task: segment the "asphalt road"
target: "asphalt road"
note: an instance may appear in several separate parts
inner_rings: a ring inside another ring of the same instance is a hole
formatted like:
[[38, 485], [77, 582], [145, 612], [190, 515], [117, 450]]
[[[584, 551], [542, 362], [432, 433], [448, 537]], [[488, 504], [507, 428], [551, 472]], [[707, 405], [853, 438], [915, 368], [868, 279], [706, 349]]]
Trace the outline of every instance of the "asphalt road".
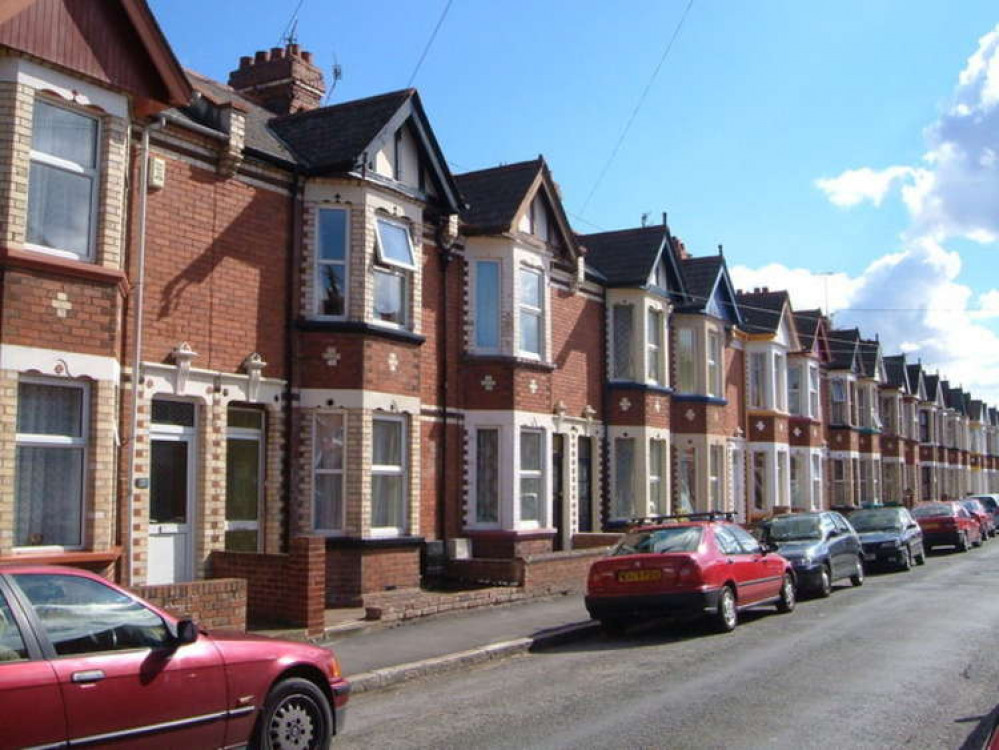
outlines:
[[620, 637], [597, 635], [569, 645], [468, 670], [412, 682], [383, 692], [356, 695], [350, 702], [347, 730], [333, 743], [336, 748], [868, 748], [977, 748], [999, 710], [999, 538], [965, 554], [939, 553], [911, 572], [868, 576], [864, 587], [838, 586], [830, 599], [802, 601], [792, 614], [744, 613], [734, 634], [710, 635], [695, 626], [651, 622]]

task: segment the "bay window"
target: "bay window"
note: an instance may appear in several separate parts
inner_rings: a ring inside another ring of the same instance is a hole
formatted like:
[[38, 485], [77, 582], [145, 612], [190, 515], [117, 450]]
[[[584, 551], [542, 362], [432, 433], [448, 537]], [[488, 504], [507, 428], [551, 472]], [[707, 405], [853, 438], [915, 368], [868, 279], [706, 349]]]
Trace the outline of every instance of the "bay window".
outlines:
[[634, 327], [633, 318], [633, 306], [626, 304], [614, 304], [612, 312], [612, 342], [614, 357], [613, 365], [614, 369], [614, 378], [620, 380], [634, 380], [633, 331]]
[[793, 452], [790, 457], [790, 479], [791, 505], [795, 508], [803, 508], [807, 507], [805, 500], [805, 492], [807, 488], [806, 479], [804, 472], [805, 467], [804, 462], [804, 457], [801, 453]]
[[678, 384], [678, 390], [683, 393], [697, 393], [696, 359], [695, 355], [696, 343], [694, 330], [687, 328], [679, 328], [677, 332]]
[[649, 499], [651, 507], [653, 513], [663, 515], [668, 514], [668, 508], [665, 477], [668, 469], [666, 464], [668, 443], [664, 440], [652, 439], [649, 445]]
[[18, 384], [18, 401], [16, 425], [15, 508], [15, 546], [50, 546], [77, 547], [82, 544], [82, 529], [87, 435], [87, 390], [84, 384], [56, 384], [47, 382], [23, 381]]
[[616, 518], [628, 518], [635, 514], [635, 439], [620, 437], [614, 440], [615, 477], [614, 486], [615, 491], [612, 503], [612, 515]]
[[813, 509], [822, 507], [822, 490], [823, 486], [822, 467], [822, 460], [819, 454], [813, 453], [811, 456], [811, 470], [812, 492], [811, 503]]
[[544, 334], [543, 317], [544, 312], [543, 289], [543, 274], [539, 271], [522, 267], [519, 273], [519, 325], [520, 329], [519, 346], [520, 354], [535, 358], [541, 358], [543, 353], [542, 348]]
[[259, 521], [263, 497], [264, 439], [265, 420], [263, 410], [249, 408], [229, 407], [227, 416], [226, 455], [226, 487], [225, 546], [227, 550], [256, 552], [260, 546]]
[[787, 359], [785, 355], [780, 353], [775, 353], [773, 357], [774, 373], [775, 401], [774, 399], [775, 410], [783, 412], [787, 411]]
[[97, 199], [99, 194], [98, 163], [100, 126], [97, 118], [39, 99], [34, 102], [29, 171], [27, 242], [65, 256], [83, 260], [92, 258]]
[[766, 482], [767, 466], [766, 468], [767, 457], [766, 453], [761, 451], [752, 451], [753, 489], [753, 505], [755, 510], [760, 511], [766, 509]]
[[722, 489], [723, 465], [724, 455], [722, 446], [718, 445], [711, 445], [709, 448], [709, 470], [708, 474], [709, 482], [709, 495], [710, 509], [719, 511], [724, 510], [724, 502]]
[[377, 258], [380, 264], [374, 267], [374, 300], [373, 311], [374, 319], [378, 322], [400, 327], [408, 326], [409, 294], [412, 274], [415, 270], [414, 254], [409, 229], [405, 224], [379, 217], [376, 221], [376, 244]]
[[843, 379], [837, 378], [830, 381], [830, 385], [832, 408], [831, 420], [833, 424], [840, 425], [844, 425], [848, 423], [848, 416], [849, 410], [847, 400], [847, 391], [846, 384]]
[[832, 459], [832, 505], [846, 505], [849, 501], [849, 491], [846, 465], [846, 461], [842, 459]]
[[821, 420], [820, 380], [819, 368], [816, 364], [810, 363], [808, 365], [808, 381], [809, 417], [815, 420]]
[[766, 387], [766, 359], [764, 354], [760, 352], [752, 352], [750, 356], [749, 387], [749, 402], [750, 408], [759, 409], [765, 409], [767, 404], [765, 391]]
[[777, 452], [777, 484], [776, 501], [779, 506], [788, 506], [788, 487], [789, 483], [788, 454], [784, 449]]
[[475, 345], [478, 349], [495, 351], [500, 347], [500, 319], [501, 267], [499, 261], [475, 261]]
[[724, 388], [722, 380], [723, 354], [720, 333], [711, 329], [708, 333], [708, 395], [718, 398], [724, 397]]
[[697, 508], [696, 493], [697, 480], [696, 465], [696, 451], [694, 447], [679, 447], [678, 468], [678, 493], [679, 505], [678, 512], [683, 513], [691, 513]]
[[646, 350], [647, 360], [647, 378], [651, 383], [661, 384], [663, 380], [663, 314], [661, 310], [651, 308], [647, 310], [647, 344]]
[[344, 209], [321, 208], [317, 212], [316, 294], [316, 313], [323, 316], [334, 317], [342, 317], [346, 315], [348, 241], [348, 211]]
[[405, 445], [406, 425], [403, 417], [377, 417], [372, 419], [371, 524], [373, 533], [386, 535], [403, 534], [407, 527], [407, 494], [406, 449]]
[[481, 428], [476, 431], [476, 489], [475, 522], [480, 523], [498, 523], [499, 516], [499, 430], [495, 428]]
[[545, 500], [544, 473], [544, 431], [534, 429], [522, 429], [520, 436], [519, 489], [520, 493], [520, 521], [541, 526], [543, 519], [543, 512]]
[[789, 412], [793, 415], [802, 415], [802, 384], [801, 380], [802, 368], [799, 366], [788, 367], [788, 406]]
[[314, 418], [313, 457], [313, 528], [318, 532], [342, 532], [344, 527], [344, 484], [345, 416], [340, 413], [317, 413]]

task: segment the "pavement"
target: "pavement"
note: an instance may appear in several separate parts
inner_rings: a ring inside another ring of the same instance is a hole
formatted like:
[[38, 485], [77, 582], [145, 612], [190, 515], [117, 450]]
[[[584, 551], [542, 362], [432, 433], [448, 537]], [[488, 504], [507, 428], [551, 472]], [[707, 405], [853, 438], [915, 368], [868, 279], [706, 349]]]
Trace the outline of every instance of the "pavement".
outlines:
[[563, 643], [593, 634], [599, 626], [588, 617], [580, 594], [481, 608], [423, 618], [392, 626], [343, 627], [331, 630], [321, 644], [334, 651], [355, 693], [384, 689], [411, 679], [458, 669]]

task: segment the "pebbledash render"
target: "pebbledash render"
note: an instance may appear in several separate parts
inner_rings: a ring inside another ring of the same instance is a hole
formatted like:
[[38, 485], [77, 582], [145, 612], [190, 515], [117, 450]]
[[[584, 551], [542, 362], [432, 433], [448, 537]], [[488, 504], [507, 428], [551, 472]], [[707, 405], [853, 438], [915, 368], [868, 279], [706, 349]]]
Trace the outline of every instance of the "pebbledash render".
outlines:
[[39, 559], [97, 569], [132, 586], [160, 587], [230, 575], [248, 579], [251, 616], [277, 617], [294, 597], [281, 594], [282, 580], [313, 605], [357, 605], [379, 592], [451, 583], [579, 585], [579, 566], [559, 562], [584, 558], [635, 517], [709, 510], [731, 511], [748, 523], [778, 511], [921, 500], [999, 490], [999, 412], [920, 364], [883, 351], [875, 333], [839, 329], [819, 310], [795, 311], [786, 291], [734, 289], [722, 250], [695, 257], [663, 223], [578, 235], [567, 218], [553, 173], [544, 158], [452, 175], [417, 91], [410, 89], [324, 106], [324, 81], [310, 54], [294, 42], [241, 58], [224, 84], [181, 67], [143, 0], [25, 0], [0, 8], [0, 117], [11, 126], [0, 131], [0, 560]]

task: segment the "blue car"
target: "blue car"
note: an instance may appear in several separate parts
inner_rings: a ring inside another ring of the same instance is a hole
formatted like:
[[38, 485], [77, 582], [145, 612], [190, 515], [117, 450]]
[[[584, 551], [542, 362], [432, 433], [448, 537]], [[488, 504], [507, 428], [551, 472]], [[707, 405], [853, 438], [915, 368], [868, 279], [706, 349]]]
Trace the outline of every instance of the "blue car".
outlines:
[[854, 586], [861, 586], [864, 580], [863, 549], [857, 533], [841, 514], [831, 511], [822, 512], [789, 514], [776, 516], [761, 524], [762, 538], [768, 545], [791, 563], [795, 572], [798, 589], [824, 598], [831, 593], [833, 582], [848, 578]]
[[907, 571], [915, 564], [921, 565], [925, 563], [926, 555], [923, 542], [923, 534], [918, 524], [906, 508], [899, 506], [869, 507], [849, 514], [849, 520], [859, 535], [863, 548], [865, 564], [883, 564]]

